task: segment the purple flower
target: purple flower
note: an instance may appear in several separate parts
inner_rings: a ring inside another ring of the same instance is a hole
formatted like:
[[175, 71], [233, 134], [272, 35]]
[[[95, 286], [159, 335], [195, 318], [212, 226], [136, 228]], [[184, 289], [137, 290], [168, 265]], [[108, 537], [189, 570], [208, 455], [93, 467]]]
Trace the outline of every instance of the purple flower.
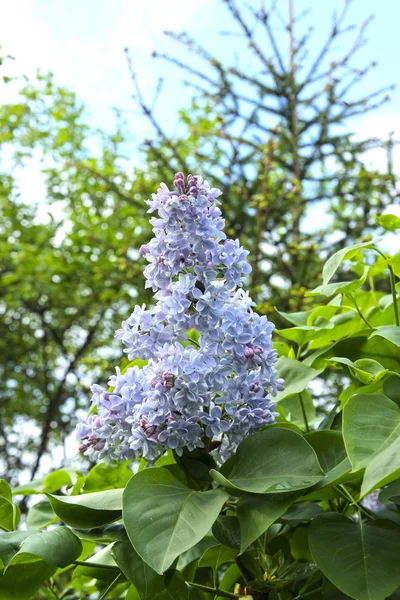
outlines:
[[254, 303], [243, 287], [251, 268], [247, 260], [248, 252], [241, 247], [239, 241], [227, 239], [223, 231], [225, 225], [219, 206], [220, 191], [211, 187], [198, 176], [176, 173], [173, 192], [164, 183], [147, 203], [155, 236], [139, 250], [148, 262], [144, 272], [147, 287], [153, 289], [155, 302], [152, 307], [136, 306], [133, 312], [116, 333], [116, 338], [122, 341], [129, 360], [141, 359], [147, 362], [143, 367], [132, 366], [122, 373], [118, 368], [109, 381], [112, 391], [94, 384], [92, 401], [98, 411], [76, 427], [80, 450], [91, 457], [121, 459], [140, 457], [153, 461], [170, 448], [181, 455], [184, 449], [203, 448], [205, 440], [217, 439], [222, 441], [217, 451], [222, 459], [228, 457], [246, 436], [274, 421], [276, 415], [271, 397], [284, 386], [282, 380], [277, 380], [275, 365], [277, 358], [271, 339], [273, 326], [266, 317], [253, 312]]

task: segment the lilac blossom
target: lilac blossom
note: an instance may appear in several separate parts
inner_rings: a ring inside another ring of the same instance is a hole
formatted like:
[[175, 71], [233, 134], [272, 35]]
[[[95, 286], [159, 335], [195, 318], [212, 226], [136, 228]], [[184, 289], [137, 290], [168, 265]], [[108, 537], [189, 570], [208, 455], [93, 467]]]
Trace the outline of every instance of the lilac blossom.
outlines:
[[241, 247], [238, 240], [226, 239], [218, 198], [221, 192], [197, 176], [189, 175], [186, 182], [182, 173], [176, 173], [172, 192], [164, 183], [148, 202], [155, 237], [139, 250], [148, 263], [144, 271], [146, 286], [153, 290], [155, 303], [152, 307], [136, 306], [133, 312], [116, 333], [116, 338], [122, 341], [129, 361], [146, 361], [142, 368], [132, 364], [123, 373], [118, 369], [109, 381], [110, 392], [98, 385], [92, 386], [93, 410], [87, 420], [79, 423], [77, 429], [80, 451], [93, 458], [108, 459], [130, 459], [140, 457], [152, 462], [170, 448], [180, 455], [184, 449], [210, 448], [212, 440], [217, 442], [220, 461], [232, 454], [242, 439], [276, 420], [275, 405], [271, 397], [283, 387], [283, 381], [276, 378], [275, 364], [278, 357], [271, 340], [273, 325], [265, 317], [253, 312], [254, 303], [243, 287], [251, 268], [247, 260], [248, 252]]

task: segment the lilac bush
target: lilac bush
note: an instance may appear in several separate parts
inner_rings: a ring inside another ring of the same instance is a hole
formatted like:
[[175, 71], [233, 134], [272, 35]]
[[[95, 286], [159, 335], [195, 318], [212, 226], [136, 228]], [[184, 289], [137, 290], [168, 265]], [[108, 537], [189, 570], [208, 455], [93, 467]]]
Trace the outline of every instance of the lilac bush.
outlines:
[[282, 380], [277, 379], [275, 365], [277, 354], [272, 345], [271, 337], [273, 326], [267, 318], [253, 311], [254, 302], [242, 287], [251, 268], [247, 260], [248, 252], [241, 247], [238, 240], [226, 239], [218, 197], [222, 193], [197, 176], [189, 175], [186, 184], [183, 173], [176, 173], [173, 192], [164, 183], [148, 202], [150, 213], [157, 213], [150, 220], [154, 233], [153, 239], [139, 250], [148, 262], [144, 272], [147, 287], [152, 287], [156, 304], [152, 307], [137, 306], [115, 335], [123, 342], [129, 360], [141, 359], [148, 362], [142, 369], [134, 365], [121, 372], [119, 367], [109, 381], [112, 392], [96, 384], [92, 388], [93, 413], [77, 427], [80, 451], [94, 459], [130, 459], [142, 457], [151, 462], [171, 448], [180, 456], [184, 448], [190, 449], [215, 447], [219, 460], [228, 457], [245, 437], [275, 420], [275, 405], [271, 398], [282, 386]]

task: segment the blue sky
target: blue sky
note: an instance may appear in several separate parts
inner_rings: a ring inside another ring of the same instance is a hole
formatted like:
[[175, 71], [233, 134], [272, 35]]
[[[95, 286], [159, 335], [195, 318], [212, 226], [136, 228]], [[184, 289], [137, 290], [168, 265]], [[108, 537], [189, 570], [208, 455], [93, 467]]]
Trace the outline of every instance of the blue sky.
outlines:
[[[167, 70], [165, 64], [150, 59], [152, 49], [167, 50], [174, 48], [163, 36], [163, 29], [186, 30], [214, 52], [229, 59], [235, 51], [237, 44], [235, 38], [220, 38], [218, 32], [228, 27], [229, 21], [226, 10], [218, 0], [16, 0], [0, 0], [2, 18], [0, 25], [0, 43], [5, 51], [16, 57], [12, 68], [15, 73], [33, 75], [37, 67], [55, 72], [57, 83], [70, 86], [87, 105], [94, 124], [111, 124], [112, 115], [111, 106], [132, 108], [132, 89], [123, 52], [124, 46], [129, 46], [144, 90], [149, 96], [160, 74], [165, 75], [168, 82], [158, 109], [159, 117], [169, 123], [179, 107], [189, 102], [190, 92], [179, 84], [179, 71]], [[396, 59], [400, 50], [398, 27], [400, 20], [400, 2], [396, 0], [353, 0], [349, 19], [359, 24], [368, 14], [375, 13], [375, 18], [369, 29], [369, 43], [360, 54], [360, 64], [372, 59], [379, 63], [370, 80], [364, 84], [364, 90], [373, 89], [400, 80]], [[313, 48], [324, 39], [334, 9], [340, 10], [343, 0], [294, 0], [295, 12], [299, 12], [310, 6], [313, 10], [307, 21], [313, 22], [315, 29]], [[371, 117], [357, 125], [365, 134], [385, 132], [391, 125], [400, 132], [400, 89], [393, 94], [393, 101]], [[3, 99], [12, 98], [13, 90], [9, 86], [0, 90]], [[282, 14], [287, 14], [288, 0], [277, 0]], [[141, 136], [143, 126], [133, 117], [132, 126]], [[256, 7], [260, 0], [250, 0]]]

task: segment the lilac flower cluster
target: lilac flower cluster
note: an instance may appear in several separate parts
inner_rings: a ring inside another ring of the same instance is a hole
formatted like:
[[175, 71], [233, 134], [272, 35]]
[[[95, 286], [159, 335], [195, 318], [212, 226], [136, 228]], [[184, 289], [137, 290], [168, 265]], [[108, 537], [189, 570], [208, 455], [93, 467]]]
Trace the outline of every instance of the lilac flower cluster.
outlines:
[[168, 449], [173, 449], [180, 455], [184, 449], [209, 448], [212, 440], [216, 441], [217, 451], [222, 459], [230, 455], [245, 437], [274, 421], [276, 415], [270, 395], [281, 389], [284, 382], [276, 378], [277, 353], [272, 347], [271, 337], [273, 326], [265, 316], [260, 316], [251, 309], [255, 305], [242, 286], [251, 269], [247, 261], [247, 252], [235, 241], [226, 239], [218, 198], [221, 192], [211, 187], [198, 176], [189, 175], [186, 183], [182, 173], [176, 173], [173, 192], [164, 183], [148, 202], [150, 213], [158, 213], [150, 219], [154, 232], [154, 238], [139, 250], [149, 262], [145, 269], [146, 287], [152, 288], [156, 302], [154, 307], [137, 306], [115, 335], [126, 347], [128, 358], [132, 361], [139, 358], [148, 362], [144, 367], [132, 366], [110, 378], [111, 392], [95, 384], [92, 389], [95, 412], [85, 421], [80, 422], [77, 429], [81, 451], [93, 458], [131, 459], [141, 456], [153, 462]]

